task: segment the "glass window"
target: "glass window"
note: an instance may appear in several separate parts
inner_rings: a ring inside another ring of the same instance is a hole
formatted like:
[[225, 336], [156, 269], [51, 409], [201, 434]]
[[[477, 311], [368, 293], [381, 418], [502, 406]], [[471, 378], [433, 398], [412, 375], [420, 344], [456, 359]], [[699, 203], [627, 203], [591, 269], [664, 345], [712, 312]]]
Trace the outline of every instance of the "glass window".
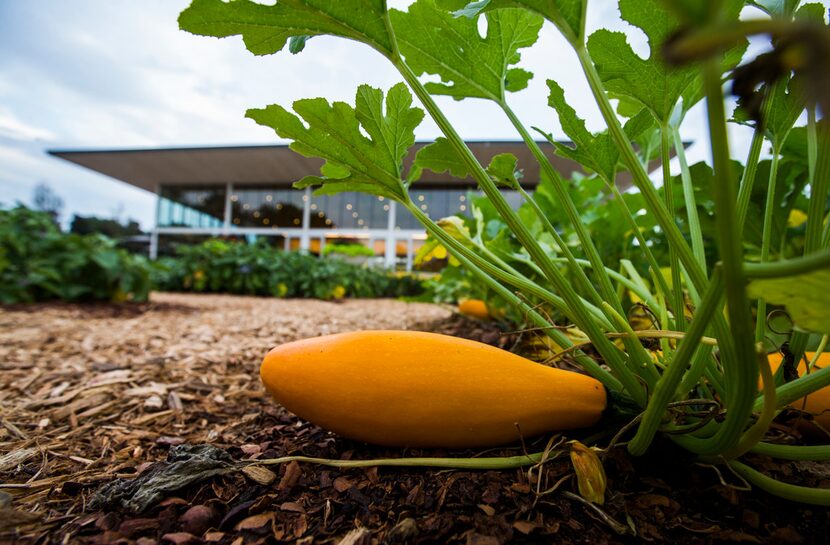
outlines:
[[302, 226], [303, 205], [305, 195], [304, 191], [295, 189], [258, 186], [235, 187], [231, 197], [232, 225], [242, 227], [277, 227], [298, 228]]
[[162, 185], [158, 211], [158, 225], [165, 227], [219, 227], [223, 225], [225, 199], [226, 189], [224, 185], [205, 186], [168, 186]]
[[310, 222], [311, 228], [366, 229], [386, 229], [388, 225], [388, 215], [391, 202], [386, 198], [359, 193], [346, 192], [333, 195], [315, 196], [311, 198], [310, 212], [311, 216]]
[[[456, 215], [462, 214], [470, 217], [469, 200], [482, 195], [481, 191], [475, 189], [463, 188], [437, 189], [424, 189], [410, 190], [410, 194], [415, 204], [419, 206], [421, 210], [434, 220]], [[396, 229], [420, 230], [424, 228], [414, 216], [402, 207], [398, 205], [396, 217]], [[523, 202], [523, 197], [517, 191], [509, 190], [500, 191], [513, 209], [518, 209]]]

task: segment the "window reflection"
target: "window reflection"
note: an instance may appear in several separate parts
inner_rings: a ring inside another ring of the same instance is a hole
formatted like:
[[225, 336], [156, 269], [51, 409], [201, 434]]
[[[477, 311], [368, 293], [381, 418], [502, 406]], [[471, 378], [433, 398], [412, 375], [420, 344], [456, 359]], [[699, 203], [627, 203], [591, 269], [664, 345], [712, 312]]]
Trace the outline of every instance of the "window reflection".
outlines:
[[334, 195], [312, 196], [311, 201], [311, 215], [310, 224], [312, 228], [328, 228], [351, 229], [386, 229], [388, 225], [388, 216], [390, 205], [390, 200], [366, 194], [346, 192]]
[[192, 186], [162, 186], [160, 193], [158, 221], [159, 226], [172, 227], [190, 227], [194, 228], [207, 227], [219, 227], [223, 225], [225, 194], [225, 186], [210, 186], [206, 187]]
[[247, 227], [274, 228], [278, 227], [299, 228], [302, 224], [304, 192], [296, 189], [257, 186], [253, 187], [235, 187], [231, 197], [231, 221], [234, 226]]

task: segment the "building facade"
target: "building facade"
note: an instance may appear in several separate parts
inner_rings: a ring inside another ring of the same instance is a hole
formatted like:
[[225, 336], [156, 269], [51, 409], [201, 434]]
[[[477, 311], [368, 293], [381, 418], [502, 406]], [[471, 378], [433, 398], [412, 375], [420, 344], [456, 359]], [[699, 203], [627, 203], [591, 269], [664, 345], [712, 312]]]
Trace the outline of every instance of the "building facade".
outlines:
[[[307, 175], [318, 174], [322, 161], [301, 156], [285, 146], [241, 146], [233, 147], [120, 150], [51, 150], [50, 154], [154, 193], [158, 196], [155, 224], [151, 232], [150, 257], [156, 257], [164, 237], [209, 236], [269, 237], [271, 242], [288, 250], [297, 249], [318, 253], [328, 244], [341, 241], [361, 243], [373, 249], [384, 266], [412, 270], [414, 254], [426, 237], [425, 231], [410, 213], [389, 199], [358, 193], [316, 196], [309, 189], [295, 190], [291, 184]], [[413, 199], [433, 220], [469, 211], [469, 199], [477, 192], [474, 181], [426, 171], [410, 190]], [[518, 157], [524, 189], [532, 191], [539, 182], [539, 166], [522, 142], [469, 142], [470, 148], [484, 165], [498, 153], [512, 153]], [[560, 174], [567, 178], [579, 165], [553, 154], [552, 145], [539, 143]], [[516, 191], [504, 191], [508, 201], [517, 208], [522, 200]], [[414, 145], [405, 163], [410, 163], [423, 143]]]

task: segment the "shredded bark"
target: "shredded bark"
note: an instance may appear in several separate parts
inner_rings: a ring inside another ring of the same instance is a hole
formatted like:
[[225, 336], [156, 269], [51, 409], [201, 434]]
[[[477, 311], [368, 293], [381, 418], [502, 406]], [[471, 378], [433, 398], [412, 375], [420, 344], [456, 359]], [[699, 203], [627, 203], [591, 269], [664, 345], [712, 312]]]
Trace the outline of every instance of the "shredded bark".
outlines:
[[[534, 334], [513, 334], [497, 324], [464, 319], [444, 307], [387, 300], [301, 301], [223, 296], [154, 294], [147, 305], [82, 305], [48, 304], [0, 308], [0, 543], [59, 543], [149, 545], [201, 543], [233, 544], [286, 543], [309, 544], [451, 543], [455, 544], [683, 542], [687, 544], [736, 542], [785, 543], [821, 543], [830, 532], [829, 510], [785, 502], [759, 491], [745, 492], [737, 476], [700, 466], [670, 443], [659, 443], [644, 457], [632, 460], [621, 447], [612, 449], [604, 458], [609, 490], [601, 509], [581, 502], [568, 456], [559, 456], [532, 471], [448, 471], [413, 468], [337, 469], [296, 462], [279, 466], [255, 465], [256, 460], [294, 455], [350, 460], [410, 456], [496, 456], [543, 450], [550, 437], [527, 438], [525, 443], [485, 452], [383, 449], [343, 439], [296, 418], [268, 398], [258, 378], [258, 365], [269, 348], [287, 341], [342, 331], [385, 328], [441, 331], [520, 351], [534, 340]], [[783, 462], [753, 456], [752, 466], [791, 483], [830, 487], [828, 463]], [[774, 429], [779, 439], [798, 440], [798, 433], [784, 422]], [[609, 426], [584, 432], [607, 442], [616, 431]]]

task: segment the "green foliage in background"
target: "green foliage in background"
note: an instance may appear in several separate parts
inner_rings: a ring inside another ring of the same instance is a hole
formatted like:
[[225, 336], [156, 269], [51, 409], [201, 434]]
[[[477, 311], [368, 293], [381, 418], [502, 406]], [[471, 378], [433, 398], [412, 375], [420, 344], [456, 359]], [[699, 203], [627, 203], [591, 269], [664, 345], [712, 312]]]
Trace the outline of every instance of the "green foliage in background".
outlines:
[[214, 239], [195, 246], [179, 246], [177, 257], [161, 259], [154, 280], [157, 289], [171, 291], [188, 291], [284, 297], [302, 297], [324, 299], [333, 299], [345, 297], [391, 297], [414, 296], [422, 292], [421, 281], [409, 276], [396, 276], [385, 271], [353, 265], [336, 259], [322, 259], [296, 252], [285, 252], [261, 243], [251, 245]]
[[329, 255], [355, 257], [362, 256], [371, 257], [375, 255], [373, 249], [370, 248], [361, 244], [327, 244], [323, 249], [322, 254], [327, 256]]
[[114, 241], [99, 235], [68, 234], [61, 232], [48, 213], [31, 210], [19, 204], [16, 208], [0, 210], [0, 304], [26, 303], [58, 299], [68, 301], [146, 301], [150, 288], [150, 261], [140, 256], [136, 256], [116, 247]]

